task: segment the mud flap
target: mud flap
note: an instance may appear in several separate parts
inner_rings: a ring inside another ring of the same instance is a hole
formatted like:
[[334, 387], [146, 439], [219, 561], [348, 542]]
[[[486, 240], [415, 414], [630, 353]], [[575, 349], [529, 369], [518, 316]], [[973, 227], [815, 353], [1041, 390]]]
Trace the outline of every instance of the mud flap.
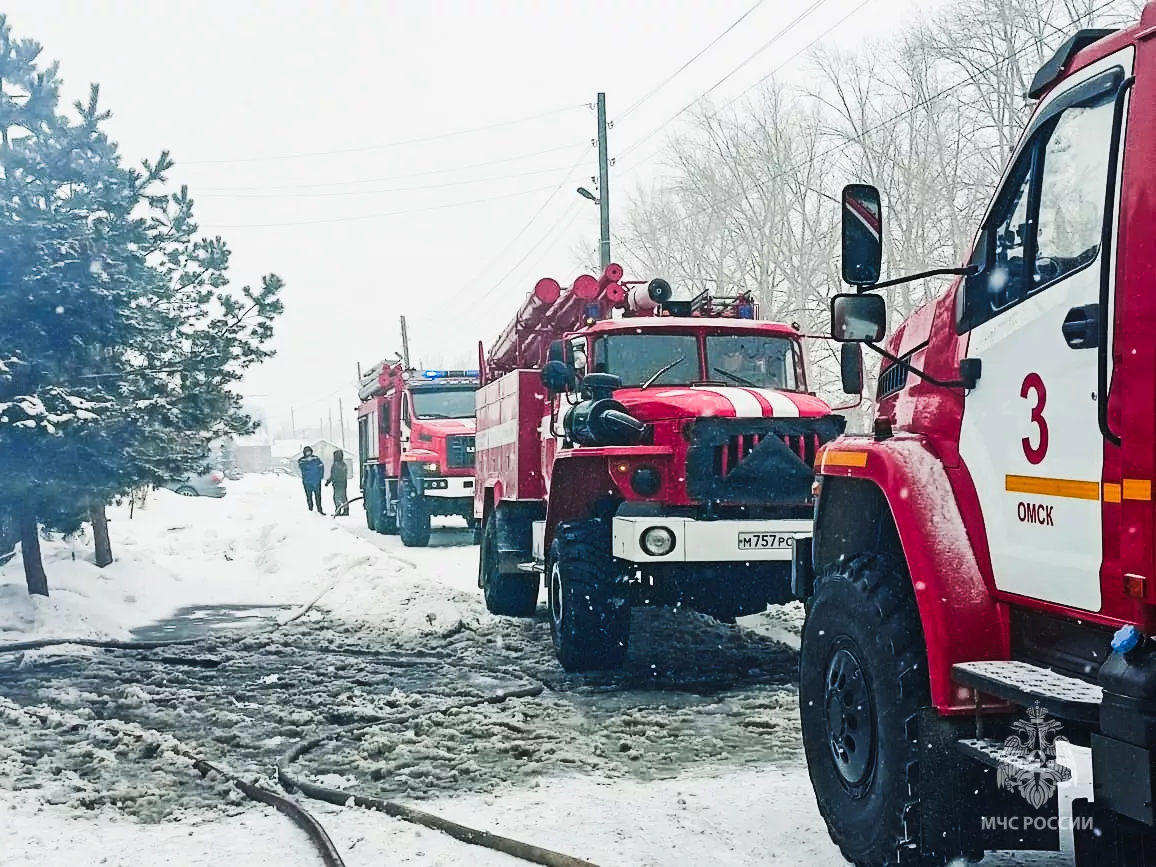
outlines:
[[917, 813], [918, 833], [909, 828], [910, 837], [919, 841], [920, 851], [928, 863], [946, 862], [961, 857], [978, 861], [983, 857], [984, 846], [982, 841], [980, 817], [980, 796], [983, 791], [983, 766], [969, 759], [956, 749], [956, 741], [974, 734], [974, 720], [944, 718], [933, 708], [924, 708], [917, 719], [920, 755], [916, 785], [920, 795]]
[[814, 582], [813, 541], [811, 537], [800, 537], [793, 538], [793, 548], [791, 568], [791, 594], [796, 600], [806, 601], [812, 593]]

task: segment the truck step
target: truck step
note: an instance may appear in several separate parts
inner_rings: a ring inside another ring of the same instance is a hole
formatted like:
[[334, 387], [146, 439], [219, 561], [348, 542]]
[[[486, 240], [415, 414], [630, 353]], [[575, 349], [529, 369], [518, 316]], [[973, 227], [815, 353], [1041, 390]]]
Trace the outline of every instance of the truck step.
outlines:
[[[1018, 771], [1031, 774], [1040, 772], [1039, 759], [1026, 754], [1021, 744], [1008, 745], [1002, 742], [990, 739], [965, 739], [956, 742], [956, 746], [961, 752], [984, 765], [992, 768]], [[1055, 778], [1057, 782], [1069, 779], [1071, 775], [1071, 769], [1055, 763]]]
[[960, 663], [953, 666], [953, 679], [960, 684], [1025, 707], [1037, 702], [1055, 717], [1094, 724], [1098, 722], [1102, 689], [1097, 685], [1024, 662], [1011, 660]]
[[517, 567], [520, 572], [527, 573], [544, 573], [544, 565], [534, 561], [519, 563]]

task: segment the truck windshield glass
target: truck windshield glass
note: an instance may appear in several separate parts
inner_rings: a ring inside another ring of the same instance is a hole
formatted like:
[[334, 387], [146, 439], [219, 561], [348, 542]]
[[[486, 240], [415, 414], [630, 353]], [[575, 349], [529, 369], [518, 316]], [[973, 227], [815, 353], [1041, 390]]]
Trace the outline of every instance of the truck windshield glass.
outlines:
[[795, 341], [784, 337], [773, 337], [751, 334], [736, 335], [718, 335], [705, 337], [708, 379], [721, 380], [733, 385], [799, 391], [798, 369]]
[[414, 411], [418, 418], [473, 418], [475, 414], [475, 390], [471, 388], [458, 388], [456, 389], [414, 389], [411, 393]]
[[592, 372], [605, 372], [620, 376], [623, 387], [638, 387], [647, 382], [657, 371], [679, 359], [684, 360], [657, 378], [653, 385], [687, 385], [702, 378], [697, 336], [693, 335], [675, 334], [643, 333], [639, 334], [617, 334], [598, 338], [595, 342]]

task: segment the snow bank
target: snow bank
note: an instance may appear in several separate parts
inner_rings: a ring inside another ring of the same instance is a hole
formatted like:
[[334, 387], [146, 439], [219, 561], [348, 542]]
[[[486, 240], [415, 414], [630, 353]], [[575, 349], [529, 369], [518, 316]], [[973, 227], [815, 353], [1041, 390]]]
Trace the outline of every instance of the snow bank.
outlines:
[[438, 592], [422, 592], [431, 586], [411, 564], [351, 534], [340, 524], [358, 520], [356, 516], [337, 519], [308, 512], [296, 480], [278, 476], [250, 476], [232, 483], [224, 499], [182, 497], [163, 489], [151, 493], [144, 508], [112, 507], [109, 513], [111, 538], [116, 562], [102, 570], [94, 566], [91, 535], [42, 543], [51, 596], [47, 599], [27, 596], [20, 555], [0, 569], [0, 642], [36, 638], [128, 638], [133, 629], [167, 618], [183, 607], [210, 605], [302, 606], [314, 601], [340, 617], [377, 623], [410, 634], [445, 633], [461, 628], [462, 614]]

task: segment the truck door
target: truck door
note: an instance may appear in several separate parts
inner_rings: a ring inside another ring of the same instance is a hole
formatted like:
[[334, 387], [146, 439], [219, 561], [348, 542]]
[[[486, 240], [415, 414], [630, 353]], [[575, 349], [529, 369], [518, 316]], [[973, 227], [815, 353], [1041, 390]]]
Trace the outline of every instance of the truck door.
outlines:
[[406, 391], [401, 395], [400, 436], [401, 452], [404, 453], [410, 451], [410, 443], [412, 422], [410, 393]]
[[966, 397], [959, 449], [976, 485], [991, 553], [995, 582], [998, 590], [1090, 611], [1099, 611], [1102, 552], [1101, 486], [1104, 446], [1097, 419], [1097, 345], [1094, 318], [1112, 315], [1113, 293], [1106, 311], [1098, 310], [1102, 257], [1115, 255], [1115, 236], [1103, 226], [1116, 92], [1132, 71], [1133, 49], [1129, 47], [1071, 76], [1045, 97], [994, 201], [979, 240], [986, 250], [986, 268], [962, 287], [958, 315], [958, 332], [969, 333], [967, 356], [982, 359], [982, 378]]

